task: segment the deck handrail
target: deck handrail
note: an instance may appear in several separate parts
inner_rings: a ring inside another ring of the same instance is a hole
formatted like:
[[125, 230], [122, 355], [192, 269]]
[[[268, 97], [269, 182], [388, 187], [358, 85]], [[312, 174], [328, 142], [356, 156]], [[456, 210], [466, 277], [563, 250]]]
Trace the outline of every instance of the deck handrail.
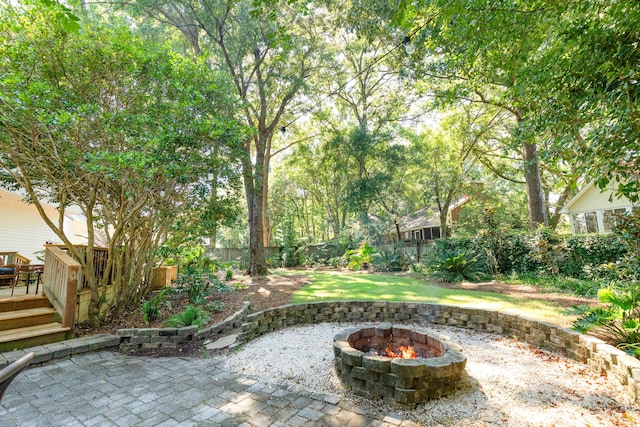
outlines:
[[45, 252], [45, 265], [43, 283], [44, 292], [47, 297], [53, 306], [61, 316], [63, 327], [70, 327], [73, 331], [75, 324], [75, 316], [79, 274], [81, 265], [61, 249], [55, 246], [47, 245]]
[[[109, 255], [109, 249], [105, 247], [93, 246], [93, 259], [94, 275], [96, 279], [96, 282], [100, 287], [103, 282], [103, 278], [107, 267], [107, 263]], [[89, 264], [87, 257], [87, 245], [74, 245], [74, 246], [82, 258]], [[88, 289], [91, 287], [81, 271], [78, 278], [79, 282], [79, 286], [78, 289]], [[62, 250], [63, 252], [68, 253], [68, 248], [63, 244], [50, 244], [46, 247], [56, 247]], [[110, 286], [113, 281], [111, 275], [106, 279], [106, 285]]]

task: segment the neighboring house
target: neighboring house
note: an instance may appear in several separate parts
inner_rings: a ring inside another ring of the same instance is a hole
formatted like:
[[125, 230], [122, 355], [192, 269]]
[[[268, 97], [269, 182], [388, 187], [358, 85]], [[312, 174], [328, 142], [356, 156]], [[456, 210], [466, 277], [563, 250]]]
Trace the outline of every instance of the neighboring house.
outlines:
[[615, 219], [614, 214], [621, 214], [629, 212], [633, 209], [633, 204], [625, 198], [619, 198], [614, 195], [614, 187], [610, 185], [607, 189], [602, 190], [595, 185], [595, 181], [592, 180], [583, 188], [564, 206], [560, 212], [564, 214], [568, 214], [573, 234], [600, 233], [606, 233], [611, 232], [615, 223]]
[[[435, 208], [424, 208], [410, 214], [400, 219], [399, 224], [401, 238], [406, 241], [432, 240], [441, 238], [439, 212], [436, 206]], [[457, 222], [461, 207], [471, 199], [467, 196], [463, 196], [451, 204], [447, 217], [447, 225], [451, 225]]]
[[[17, 252], [35, 262], [44, 256], [44, 243], [62, 243], [41, 217], [35, 206], [24, 201], [24, 196], [18, 193], [0, 189], [0, 251], [6, 251]], [[74, 244], [86, 244], [88, 235], [84, 217], [79, 211], [73, 210], [65, 214], [64, 229], [65, 233]], [[56, 207], [45, 203], [44, 208], [47, 216], [57, 225], [59, 216]]]

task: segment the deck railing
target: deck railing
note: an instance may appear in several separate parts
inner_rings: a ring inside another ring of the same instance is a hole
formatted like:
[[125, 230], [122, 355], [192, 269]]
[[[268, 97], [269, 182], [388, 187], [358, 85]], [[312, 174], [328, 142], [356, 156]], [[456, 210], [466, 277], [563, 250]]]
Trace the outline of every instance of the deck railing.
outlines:
[[[98, 247], [93, 247], [93, 265], [96, 279], [98, 284], [100, 284], [104, 276], [106, 270], [109, 253], [108, 248]], [[87, 261], [87, 245], [75, 245], [76, 248], [86, 263]], [[78, 289], [89, 289], [90, 287], [83, 274], [80, 274], [78, 280], [80, 284]], [[65, 245], [47, 245], [47, 247], [57, 247], [66, 253], [68, 250]], [[112, 276], [107, 281], [107, 286], [112, 285]]]
[[62, 320], [62, 326], [69, 327], [73, 330], [75, 325], [76, 303], [81, 265], [73, 259], [60, 248], [52, 245], [47, 245], [45, 252], [45, 265], [43, 281], [44, 292], [51, 303], [60, 315]]

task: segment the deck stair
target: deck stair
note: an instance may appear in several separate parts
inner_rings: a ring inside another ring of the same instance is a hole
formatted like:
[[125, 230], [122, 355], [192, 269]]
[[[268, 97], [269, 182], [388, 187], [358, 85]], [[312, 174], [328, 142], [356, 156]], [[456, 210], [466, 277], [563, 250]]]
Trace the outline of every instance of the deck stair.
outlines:
[[47, 298], [41, 295], [28, 295], [0, 300], [0, 352], [8, 351], [60, 341], [70, 337], [71, 331], [69, 327], [61, 327], [60, 317]]

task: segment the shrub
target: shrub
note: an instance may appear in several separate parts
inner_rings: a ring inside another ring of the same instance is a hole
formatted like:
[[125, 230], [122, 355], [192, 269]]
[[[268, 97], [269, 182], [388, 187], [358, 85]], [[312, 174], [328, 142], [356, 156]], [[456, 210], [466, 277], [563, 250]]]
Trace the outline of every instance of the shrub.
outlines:
[[160, 315], [162, 305], [170, 306], [170, 302], [165, 300], [167, 291], [162, 288], [154, 298], [142, 302], [141, 309], [143, 317], [143, 322], [148, 323], [158, 319]]
[[184, 311], [168, 318], [166, 321], [167, 326], [172, 327], [181, 327], [193, 325], [197, 325], [200, 329], [209, 322], [210, 318], [204, 308], [191, 305], [186, 305]]
[[477, 262], [477, 256], [471, 253], [463, 252], [458, 253], [454, 252], [447, 254], [441, 254], [441, 257], [432, 262], [430, 266], [433, 276], [447, 282], [453, 283], [465, 280], [472, 281], [480, 281], [487, 277], [487, 276], [480, 263]]
[[181, 274], [176, 281], [178, 292], [187, 292], [190, 303], [198, 305], [202, 305], [206, 303], [206, 298], [211, 292], [209, 289], [210, 282], [216, 278], [204, 275], [201, 273], [189, 273], [185, 274]]
[[[599, 279], [613, 278], [610, 275], [612, 272], [611, 268], [605, 268], [602, 272], [605, 276], [599, 276], [599, 266], [614, 263], [624, 257], [627, 252], [623, 238], [618, 234], [591, 234], [589, 235], [578, 235], [564, 236], [564, 240], [566, 244], [566, 256], [564, 262], [560, 267], [559, 273], [573, 277]], [[619, 273], [613, 272], [616, 278], [620, 278]]]
[[636, 286], [632, 288], [617, 290], [610, 287], [602, 289], [598, 292], [598, 299], [607, 306], [576, 306], [567, 313], [572, 314], [578, 314], [579, 318], [573, 323], [573, 329], [583, 333], [593, 330], [602, 334], [610, 343], [640, 357], [639, 347], [640, 343], [640, 288]]
[[366, 241], [360, 244], [358, 249], [354, 250], [350, 250], [346, 252], [344, 256], [348, 261], [347, 268], [353, 270], [368, 269], [369, 265], [372, 261], [373, 254], [376, 253], [376, 249], [367, 242]]
[[233, 270], [230, 268], [228, 268], [225, 272], [225, 280], [228, 281], [232, 280], [233, 278]]
[[408, 263], [403, 253], [393, 250], [395, 251], [381, 251], [373, 254], [371, 263], [374, 271], [383, 272], [401, 271], [407, 269]]
[[204, 307], [210, 312], [215, 313], [219, 312], [223, 310], [225, 305], [224, 302], [216, 300], [209, 303]]

